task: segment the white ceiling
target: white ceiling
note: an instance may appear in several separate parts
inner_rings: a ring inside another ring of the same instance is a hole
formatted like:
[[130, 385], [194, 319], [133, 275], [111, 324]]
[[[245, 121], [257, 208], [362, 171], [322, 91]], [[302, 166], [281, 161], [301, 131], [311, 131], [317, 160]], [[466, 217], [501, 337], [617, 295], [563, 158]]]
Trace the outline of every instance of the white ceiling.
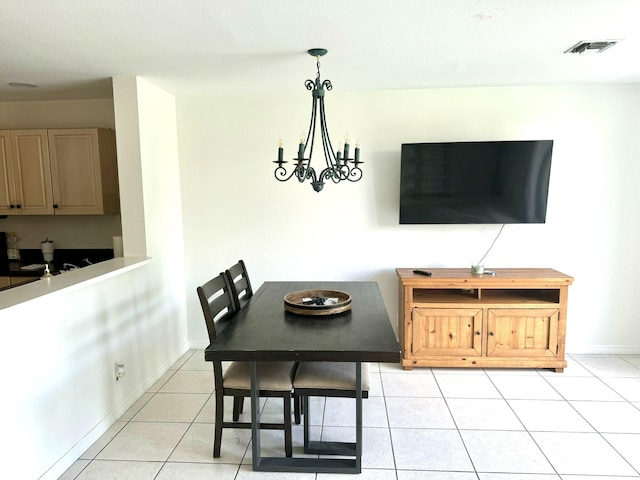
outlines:
[[[0, 5], [0, 101], [111, 97], [110, 77], [138, 75], [177, 95], [303, 92], [305, 79], [316, 77], [315, 59], [305, 54], [308, 48], [323, 47], [330, 51], [321, 61], [321, 77], [331, 79], [335, 91], [406, 89], [440, 87], [629, 82], [640, 83], [640, 0], [181, 0], [1, 0]], [[580, 40], [623, 39], [619, 44], [600, 54], [580, 55], [562, 53]], [[8, 82], [24, 82], [40, 85], [37, 89], [9, 88]]]

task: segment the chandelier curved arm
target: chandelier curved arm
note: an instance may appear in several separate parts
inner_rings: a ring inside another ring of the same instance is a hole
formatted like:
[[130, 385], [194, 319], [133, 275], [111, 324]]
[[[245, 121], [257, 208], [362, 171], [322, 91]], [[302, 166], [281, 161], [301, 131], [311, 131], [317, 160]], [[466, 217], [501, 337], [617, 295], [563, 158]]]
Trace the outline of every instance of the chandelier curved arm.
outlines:
[[359, 163], [363, 163], [364, 162], [360, 162], [353, 167], [349, 169], [349, 174], [347, 180], [348, 180], [352, 182], [356, 182], [360, 180], [362, 178], [363, 174], [362, 170], [358, 167]]
[[288, 180], [295, 176], [298, 180], [298, 181], [302, 183], [306, 180], [312, 180], [312, 182], [316, 182], [316, 174], [315, 170], [311, 167], [305, 165], [304, 162], [299, 162], [296, 166], [291, 172], [287, 172], [286, 167], [283, 166], [283, 164], [279, 164], [274, 171], [274, 177], [279, 181], [283, 182]]
[[328, 169], [340, 167], [339, 163], [336, 160], [336, 155], [334, 152], [328, 132], [325, 112], [324, 101], [324, 97], [319, 98], [320, 110], [320, 125], [321, 134], [326, 165]]

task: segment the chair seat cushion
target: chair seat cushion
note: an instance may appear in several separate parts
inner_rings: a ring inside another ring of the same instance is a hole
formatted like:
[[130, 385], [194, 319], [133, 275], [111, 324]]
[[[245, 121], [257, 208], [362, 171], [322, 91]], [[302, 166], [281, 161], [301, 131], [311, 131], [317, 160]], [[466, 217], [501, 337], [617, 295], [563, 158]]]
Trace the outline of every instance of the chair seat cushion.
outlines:
[[[291, 391], [294, 362], [258, 362], [258, 370], [260, 386], [260, 390], [285, 391]], [[223, 376], [223, 380], [224, 388], [242, 389], [249, 390], [251, 386], [250, 367], [250, 362], [234, 361], [227, 368]]]
[[[300, 362], [294, 377], [294, 389], [315, 389], [338, 390], [355, 390], [356, 372], [355, 364], [347, 362]], [[370, 387], [370, 367], [368, 363], [362, 363], [362, 391], [368, 391]]]

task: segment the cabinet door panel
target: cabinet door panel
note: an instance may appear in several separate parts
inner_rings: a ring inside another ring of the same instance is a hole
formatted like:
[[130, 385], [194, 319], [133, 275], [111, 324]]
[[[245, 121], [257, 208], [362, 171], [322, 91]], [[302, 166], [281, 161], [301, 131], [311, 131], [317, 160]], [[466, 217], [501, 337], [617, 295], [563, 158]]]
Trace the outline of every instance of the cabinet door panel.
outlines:
[[56, 214], [98, 214], [103, 213], [101, 184], [100, 183], [100, 160], [98, 146], [98, 138], [96, 129], [86, 129], [72, 130], [49, 130], [49, 140], [51, 155], [53, 194], [56, 205]]
[[498, 357], [555, 357], [557, 352], [559, 309], [553, 308], [549, 309], [488, 309], [488, 329], [487, 356]]
[[13, 203], [14, 194], [13, 189], [12, 160], [10, 141], [10, 135], [8, 131], [0, 131], [0, 215], [13, 214], [11, 207]]
[[427, 355], [452, 355], [477, 356], [481, 355], [482, 333], [482, 310], [475, 308], [446, 309], [432, 308], [414, 308], [412, 322], [412, 352], [414, 356]]
[[14, 168], [13, 174], [15, 185], [15, 201], [18, 206], [18, 215], [40, 215], [53, 213], [48, 143], [46, 130], [11, 131]]

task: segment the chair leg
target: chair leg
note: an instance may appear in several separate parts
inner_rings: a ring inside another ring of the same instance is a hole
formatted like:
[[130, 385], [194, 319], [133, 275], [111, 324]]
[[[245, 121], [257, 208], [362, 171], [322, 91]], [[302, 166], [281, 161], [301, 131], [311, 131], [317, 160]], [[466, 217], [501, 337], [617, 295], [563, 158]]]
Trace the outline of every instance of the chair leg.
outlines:
[[219, 458], [220, 456], [223, 424], [224, 402], [224, 397], [221, 391], [216, 388], [216, 409], [214, 431], [214, 441], [213, 458]]
[[299, 425], [301, 422], [301, 415], [304, 414], [303, 401], [302, 397], [294, 394], [293, 400], [294, 402], [294, 419], [296, 424]]
[[243, 405], [244, 397], [236, 396], [234, 396], [233, 411], [233, 421], [236, 422], [239, 420], [239, 416], [243, 409]]
[[293, 398], [294, 410], [294, 418], [295, 424], [300, 424], [300, 413], [299, 398], [298, 396], [294, 394]]
[[286, 457], [292, 457], [292, 436], [291, 413], [291, 395], [288, 395], [283, 398], [284, 408], [284, 428], [285, 450]]

